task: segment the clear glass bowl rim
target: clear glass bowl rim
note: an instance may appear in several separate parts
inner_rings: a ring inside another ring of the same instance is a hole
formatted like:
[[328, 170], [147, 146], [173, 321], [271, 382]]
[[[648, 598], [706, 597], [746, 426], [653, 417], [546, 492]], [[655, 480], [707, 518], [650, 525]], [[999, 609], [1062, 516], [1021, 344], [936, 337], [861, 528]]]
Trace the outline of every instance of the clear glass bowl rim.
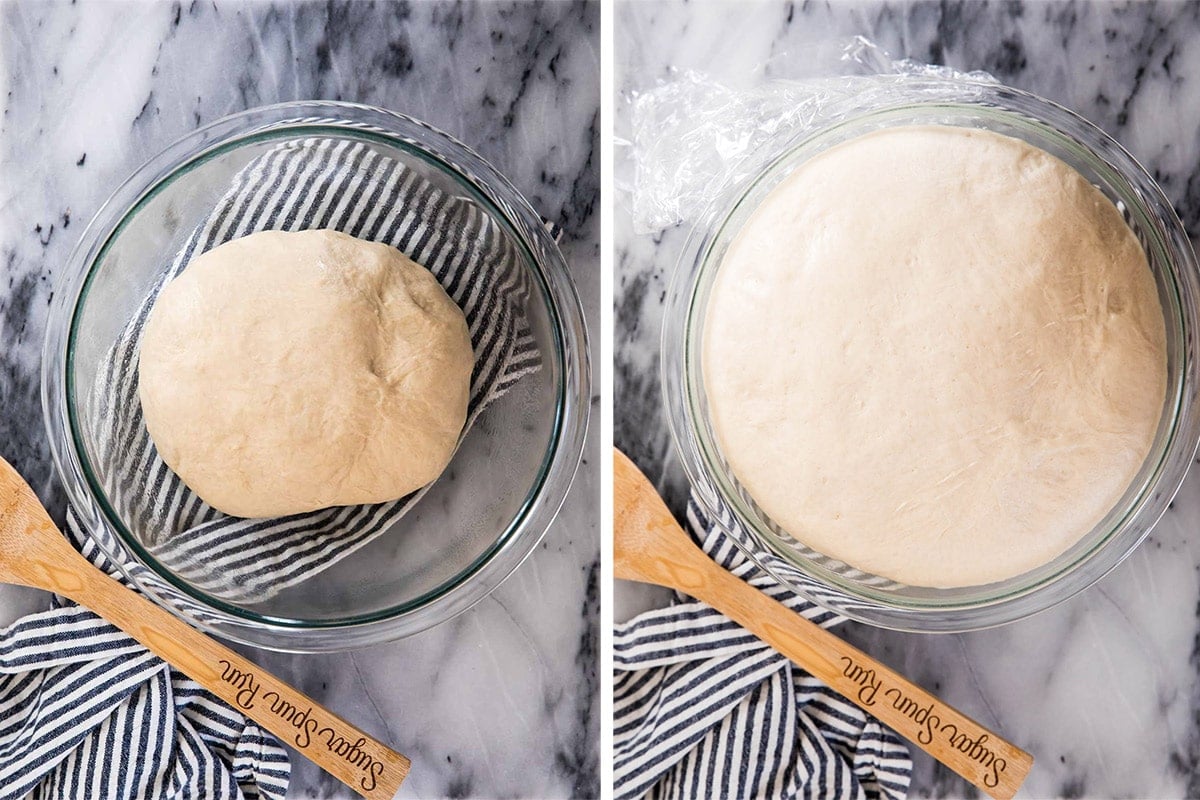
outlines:
[[[1068, 109], [1036, 95], [998, 84], [956, 79], [906, 78], [897, 81], [896, 99], [853, 107], [837, 120], [770, 141], [751, 157], [764, 167], [750, 175], [731, 178], [713, 192], [713, 199], [691, 228], [669, 284], [661, 338], [660, 377], [671, 438], [699, 505], [711, 521], [731, 512], [749, 541], [732, 532], [729, 538], [756, 565], [801, 596], [852, 619], [883, 628], [913, 632], [959, 632], [992, 627], [1021, 619], [1061, 603], [1100, 580], [1133, 552], [1161, 517], [1184, 479], [1200, 441], [1200, 417], [1195, 400], [1198, 370], [1196, 338], [1200, 333], [1200, 272], [1189, 240], [1169, 201], [1147, 171], [1118, 143], [1093, 124]], [[708, 455], [716, 449], [698, 418], [692, 336], [695, 296], [703, 271], [720, 266], [707, 264], [710, 248], [744, 199], [776, 164], [833, 130], [866, 124], [895, 113], [934, 110], [999, 115], [1037, 125], [1078, 146], [1132, 187], [1141, 212], [1155, 223], [1180, 302], [1183, 360], [1172, 431], [1155, 473], [1125, 517], [1084, 556], [1019, 591], [969, 604], [918, 605], [891, 603], [844, 580], [831, 581], [832, 572], [794, 553], [784, 554], [774, 542], [772, 533], [742, 509], [740, 499], [730, 497], [729, 480]], [[783, 575], [765, 557], [780, 557], [827, 590], [817, 595]], [[927, 99], [912, 99], [918, 92]]]
[[[563, 257], [541, 218], [506, 178], [473, 150], [432, 126], [403, 114], [360, 104], [326, 101], [299, 101], [254, 108], [225, 117], [192, 131], [142, 165], [116, 189], [91, 220], [55, 283], [43, 352], [42, 406], [53, 459], [74, 513], [97, 546], [118, 566], [131, 557], [149, 569], [164, 585], [148, 584], [122, 568], [125, 578], [161, 605], [179, 614], [169, 595], [175, 591], [204, 608], [204, 618], [185, 613], [190, 622], [224, 637], [274, 650], [308, 652], [346, 649], [407, 636], [452, 618], [482, 600], [511, 574], [536, 547], [558, 513], [580, 464], [590, 411], [590, 381], [588, 336], [579, 299]], [[71, 397], [70, 359], [78, 310], [97, 261], [129, 216], [166, 184], [215, 155], [263, 138], [285, 138], [306, 133], [340, 135], [384, 142], [424, 161], [467, 189], [508, 231], [532, 269], [534, 289], [543, 296], [552, 329], [558, 380], [554, 427], [543, 463], [522, 506], [503, 534], [468, 566], [435, 588], [398, 606], [342, 619], [301, 620], [258, 614], [206, 596], [158, 564], [125, 529], [100, 492], [77, 440]]]

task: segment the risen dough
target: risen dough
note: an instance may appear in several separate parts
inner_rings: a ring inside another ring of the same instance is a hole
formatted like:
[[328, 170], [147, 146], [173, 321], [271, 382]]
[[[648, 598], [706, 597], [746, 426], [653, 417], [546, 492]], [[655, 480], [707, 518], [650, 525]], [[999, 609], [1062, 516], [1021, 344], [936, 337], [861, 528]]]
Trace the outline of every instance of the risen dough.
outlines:
[[449, 462], [465, 420], [473, 358], [465, 317], [431, 273], [391, 247], [324, 230], [288, 233], [262, 232], [228, 242], [198, 257], [160, 293], [148, 318], [140, 345], [139, 390], [147, 428], [163, 460], [205, 501], [224, 513], [244, 517], [282, 516], [331, 506], [381, 502], [398, 498], [434, 480]]
[[1050, 561], [1092, 529], [1123, 494], [1147, 455], [1163, 409], [1166, 387], [1165, 326], [1147, 257], [1113, 204], [1065, 163], [1019, 140], [977, 130], [916, 126], [884, 130], [842, 143], [798, 167], [758, 206], [724, 257], [711, 292], [703, 345], [704, 375], [714, 431], [733, 472], [762, 509], [782, 528], [810, 547], [861, 569], [908, 584], [937, 587], [977, 585], [1010, 577]]

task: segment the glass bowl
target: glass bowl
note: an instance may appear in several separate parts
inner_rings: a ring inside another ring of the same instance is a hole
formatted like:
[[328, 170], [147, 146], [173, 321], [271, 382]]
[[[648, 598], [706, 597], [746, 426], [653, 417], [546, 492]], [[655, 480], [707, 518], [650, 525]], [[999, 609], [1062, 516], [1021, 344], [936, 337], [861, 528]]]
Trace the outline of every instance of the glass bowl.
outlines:
[[[302, 652], [345, 649], [403, 637], [444, 621], [473, 605], [499, 585], [536, 546], [559, 510], [580, 461], [590, 404], [587, 337], [580, 305], [563, 257], [540, 217], [497, 170], [464, 145], [417, 120], [376, 108], [342, 103], [299, 102], [254, 109], [219, 120], [186, 136], [137, 170], [98, 211], [58, 278], [51, 303], [42, 372], [43, 409], [54, 459], [79, 526], [140, 590], [195, 624], [223, 637], [270, 649]], [[249, 604], [211, 596], [159, 563], [139, 520], [121, 519], [100, 475], [88, 396], [101, 360], [197, 224], [210, 212], [243, 165], [281, 143], [316, 136], [361, 143], [413, 170], [447, 193], [473, 201], [510, 241], [531, 288], [524, 309], [541, 355], [541, 370], [524, 376], [475, 420], [447, 469], [415, 506], [382, 534], [327, 569], [265, 601]]]
[[[1196, 258], [1181, 223], [1155, 181], [1123, 148], [1092, 124], [1064, 108], [1033, 95], [996, 84], [956, 80], [911, 78], [897, 81], [885, 92], [866, 93], [832, 110], [821, 125], [778, 136], [750, 156], [750, 165], [721, 189], [690, 234], [668, 291], [662, 339], [662, 379], [672, 437], [703, 514], [718, 523], [748, 557], [786, 586], [827, 608], [862, 622], [911, 632], [948, 632], [984, 628], [1019, 619], [1061, 602], [1100, 579], [1132, 552], [1158, 520], [1182, 482], [1200, 440], [1200, 426], [1194, 397], [1197, 389], [1198, 278]], [[709, 419], [700, 352], [709, 292], [728, 245], [765, 196], [798, 165], [837, 143], [886, 127], [919, 124], [981, 128], [1025, 140], [1069, 163], [1116, 204], [1144, 247], [1157, 284], [1167, 329], [1168, 388], [1161, 419], [1149, 456], [1121, 499], [1092, 531], [1052, 562], [1010, 579], [981, 586], [947, 589], [908, 586], [856, 569], [802, 545], [767, 518], [733, 476], [721, 453]]]

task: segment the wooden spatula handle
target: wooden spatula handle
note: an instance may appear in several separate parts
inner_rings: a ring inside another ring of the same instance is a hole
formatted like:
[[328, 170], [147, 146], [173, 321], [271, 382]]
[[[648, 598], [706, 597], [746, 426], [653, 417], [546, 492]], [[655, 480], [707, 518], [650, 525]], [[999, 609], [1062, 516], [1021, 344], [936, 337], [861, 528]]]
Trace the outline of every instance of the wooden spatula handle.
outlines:
[[1031, 756], [861, 651], [750, 586], [723, 569], [706, 575], [692, 590], [680, 588], [716, 608], [856, 704], [922, 748], [976, 786], [999, 800], [1011, 799], [1034, 762]]
[[409, 760], [345, 721], [299, 691], [110, 578], [71, 550], [74, 563], [62, 564], [63, 553], [45, 567], [46, 572], [40, 585], [66, 596], [103, 616], [169, 663], [265, 728], [368, 800], [391, 800], [411, 767]]
[[651, 483], [624, 454], [614, 449], [614, 576], [674, 588], [705, 602], [732, 619], [870, 713], [991, 796], [1003, 800], [1013, 796], [1033, 764], [1032, 757], [875, 660], [732, 575], [709, 558], [681, 528]]

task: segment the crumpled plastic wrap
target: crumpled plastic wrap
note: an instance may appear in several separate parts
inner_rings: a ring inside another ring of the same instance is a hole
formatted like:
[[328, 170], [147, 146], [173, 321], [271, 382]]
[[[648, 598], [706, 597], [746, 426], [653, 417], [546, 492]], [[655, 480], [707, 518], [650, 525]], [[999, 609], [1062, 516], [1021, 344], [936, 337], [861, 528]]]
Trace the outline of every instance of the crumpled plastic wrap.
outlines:
[[652, 234], [674, 225], [695, 220], [717, 193], [717, 188], [759, 172], [763, 159], [753, 157], [779, 134], [819, 128], [906, 90], [918, 91], [932, 79], [995, 85], [996, 79], [984, 72], [964, 73], [945, 67], [894, 59], [864, 37], [854, 37], [842, 47], [835, 70], [844, 73], [833, 77], [794, 80], [772, 79], [750, 89], [733, 89], [697, 71], [680, 71], [673, 80], [660, 81], [655, 88], [629, 95], [631, 125], [627, 138], [616, 141], [626, 160], [618, 166], [617, 187], [632, 215], [635, 233]]

